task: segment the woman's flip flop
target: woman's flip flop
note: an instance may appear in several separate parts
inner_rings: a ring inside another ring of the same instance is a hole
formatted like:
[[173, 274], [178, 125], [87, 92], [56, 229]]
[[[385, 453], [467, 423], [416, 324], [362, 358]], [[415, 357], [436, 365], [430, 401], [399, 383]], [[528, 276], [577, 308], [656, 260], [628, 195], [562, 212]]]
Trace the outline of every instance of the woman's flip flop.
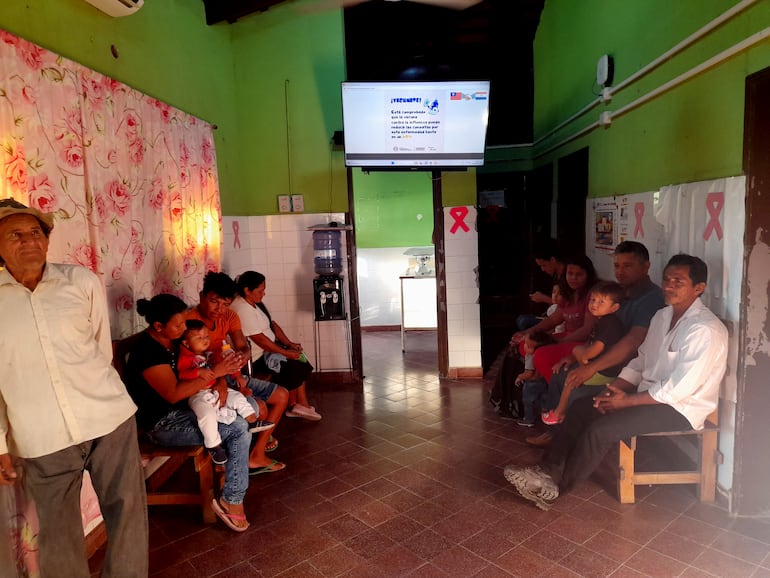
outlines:
[[272, 460], [271, 464], [264, 466], [252, 468], [249, 468], [249, 475], [251, 476], [266, 473], [272, 473], [280, 471], [286, 468], [286, 464], [277, 460]]
[[237, 532], [245, 532], [249, 527], [248, 521], [245, 526], [239, 526], [233, 521], [246, 521], [246, 517], [244, 515], [236, 514], [231, 514], [224, 509], [217, 498], [212, 499], [212, 508], [217, 517], [231, 529]]

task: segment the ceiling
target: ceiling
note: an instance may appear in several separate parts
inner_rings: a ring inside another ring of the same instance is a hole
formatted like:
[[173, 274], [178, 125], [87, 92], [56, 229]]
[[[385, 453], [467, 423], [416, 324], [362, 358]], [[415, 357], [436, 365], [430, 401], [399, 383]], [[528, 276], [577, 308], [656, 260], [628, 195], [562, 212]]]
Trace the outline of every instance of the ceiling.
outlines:
[[203, 0], [205, 5], [206, 21], [209, 25], [216, 24], [221, 22], [234, 23], [239, 19], [250, 14], [263, 12], [276, 5], [284, 3], [288, 0]]
[[[531, 141], [533, 98], [532, 45], [545, 0], [482, 0], [465, 9], [455, 10], [428, 4], [445, 0], [394, 1], [390, 0], [359, 0], [344, 8], [346, 69], [346, 80], [415, 80], [490, 79], [492, 88], [488, 142], [491, 146]], [[247, 16], [260, 13], [282, 4], [289, 5], [296, 2], [298, 18], [309, 6], [316, 10], [334, 10], [347, 0], [204, 0], [207, 24], [234, 23]]]
[[[209, 25], [226, 22], [231, 24], [248, 15], [264, 12], [277, 5], [290, 3], [295, 0], [203, 0], [205, 8], [206, 20]], [[496, 13], [502, 10], [506, 13], [525, 20], [532, 21], [533, 17], [537, 22], [544, 0], [482, 0], [474, 6], [461, 10], [452, 10], [445, 8], [437, 9], [452, 13], [461, 13], [467, 11], [472, 14], [487, 13], [491, 10]], [[318, 10], [333, 9], [335, 4], [342, 5], [347, 0], [317, 0]], [[355, 2], [351, 2], [351, 6], [367, 4], [374, 5], [387, 5], [394, 6], [393, 0], [359, 0]], [[440, 4], [442, 0], [412, 0], [413, 3], [435, 4]]]

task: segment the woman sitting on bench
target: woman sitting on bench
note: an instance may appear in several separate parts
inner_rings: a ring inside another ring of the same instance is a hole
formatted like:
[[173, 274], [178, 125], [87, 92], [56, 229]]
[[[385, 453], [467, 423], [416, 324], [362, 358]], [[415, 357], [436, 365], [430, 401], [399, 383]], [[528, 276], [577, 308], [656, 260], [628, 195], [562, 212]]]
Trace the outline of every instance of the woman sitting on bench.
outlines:
[[312, 421], [319, 421], [322, 417], [308, 401], [306, 383], [313, 370], [304, 353], [301, 344], [291, 341], [276, 321], [272, 319], [263, 301], [266, 290], [266, 281], [263, 274], [253, 271], [246, 271], [237, 278], [238, 295], [232, 303], [231, 309], [237, 313], [240, 319], [243, 332], [251, 341], [252, 371], [269, 374], [272, 382], [285, 387], [289, 392], [289, 401], [290, 409], [284, 414], [288, 417], [297, 417]]
[[[186, 400], [205, 386], [205, 378], [179, 380], [177, 368], [178, 346], [176, 342], [186, 329], [184, 313], [188, 306], [178, 297], [168, 294], [159, 294], [149, 300], [140, 298], [137, 303], [137, 312], [144, 317], [149, 326], [139, 337], [130, 352], [126, 368], [125, 380], [129, 393], [138, 407], [137, 416], [138, 427], [156, 444], [171, 446], [201, 445], [204, 441], [195, 417]], [[232, 530], [242, 532], [250, 527], [244, 514], [243, 501], [249, 482], [248, 455], [251, 436], [247, 422], [238, 416], [231, 424], [218, 423], [218, 430], [228, 455], [225, 471], [225, 480], [220, 497], [213, 500], [212, 507], [217, 516]], [[238, 370], [241, 365], [240, 356], [232, 355], [217, 363], [212, 369], [217, 377], [228, 375]]]

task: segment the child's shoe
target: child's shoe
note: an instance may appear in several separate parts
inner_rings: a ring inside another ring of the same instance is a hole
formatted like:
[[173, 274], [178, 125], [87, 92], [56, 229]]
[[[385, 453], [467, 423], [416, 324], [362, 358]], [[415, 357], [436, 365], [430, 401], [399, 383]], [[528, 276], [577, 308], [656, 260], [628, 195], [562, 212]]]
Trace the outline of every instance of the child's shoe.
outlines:
[[271, 429], [276, 425], [272, 422], [267, 420], [257, 420], [253, 422], [247, 422], [249, 426], [249, 433], [255, 433], [265, 431]]
[[222, 465], [226, 463], [228, 459], [227, 454], [221, 444], [214, 447], [206, 448], [210, 455], [214, 464], [218, 465]]
[[550, 410], [541, 414], [541, 418], [544, 424], [549, 425], [556, 425], [561, 423], [564, 418], [555, 414], [554, 410]]

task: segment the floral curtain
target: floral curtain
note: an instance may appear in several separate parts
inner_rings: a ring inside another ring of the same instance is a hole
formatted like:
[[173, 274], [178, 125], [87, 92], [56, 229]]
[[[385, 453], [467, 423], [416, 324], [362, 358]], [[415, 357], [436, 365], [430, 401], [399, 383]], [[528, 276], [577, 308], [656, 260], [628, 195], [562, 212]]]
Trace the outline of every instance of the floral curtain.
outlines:
[[110, 306], [113, 337], [127, 336], [139, 327], [134, 300], [161, 292], [175, 293], [191, 305], [197, 302], [201, 279], [207, 270], [220, 269], [221, 217], [215, 155], [211, 125], [114, 80], [4, 31], [0, 31], [0, 198], [10, 197], [56, 215], [49, 253], [50, 261], [82, 264], [102, 276]]
[[[115, 339], [135, 332], [142, 325], [135, 312], [135, 300], [162, 292], [174, 293], [191, 305], [197, 302], [203, 274], [220, 268], [221, 216], [212, 129], [209, 124], [116, 81], [0, 29], [0, 198], [11, 197], [56, 216], [49, 251], [50, 261], [81, 264], [102, 276], [110, 309], [112, 335]], [[0, 536], [9, 535], [11, 550], [0, 546], [0, 567], [8, 569], [10, 556], [18, 576], [36, 576], [36, 518], [33, 505], [20, 484], [0, 489]]]

